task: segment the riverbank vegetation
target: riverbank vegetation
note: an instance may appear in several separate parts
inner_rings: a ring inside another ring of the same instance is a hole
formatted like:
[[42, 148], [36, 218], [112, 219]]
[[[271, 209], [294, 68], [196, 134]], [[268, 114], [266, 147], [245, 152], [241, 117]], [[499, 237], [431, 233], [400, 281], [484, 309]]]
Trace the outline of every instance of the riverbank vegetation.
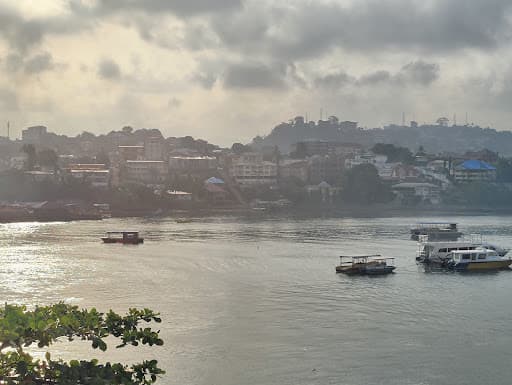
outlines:
[[89, 341], [93, 349], [107, 350], [106, 338], [110, 336], [120, 340], [116, 348], [122, 348], [129, 345], [134, 346], [142, 345], [159, 346], [164, 344], [158, 332], [142, 325], [150, 322], [161, 323], [159, 315], [148, 309], [139, 310], [131, 308], [125, 316], [110, 311], [105, 314], [93, 309], [87, 310], [61, 303], [55, 305], [35, 307], [32, 311], [23, 306], [5, 304], [0, 310], [0, 383], [12, 385], [31, 384], [57, 384], [70, 385], [83, 384], [106, 385], [147, 385], [155, 383], [160, 375], [165, 373], [159, 368], [156, 360], [148, 360], [130, 366], [120, 363], [100, 363], [96, 360], [72, 360], [68, 362], [54, 358], [47, 352], [44, 359], [36, 359], [27, 350], [32, 346], [36, 346], [40, 349], [48, 347], [57, 341], [66, 340], [70, 343], [76, 339]]

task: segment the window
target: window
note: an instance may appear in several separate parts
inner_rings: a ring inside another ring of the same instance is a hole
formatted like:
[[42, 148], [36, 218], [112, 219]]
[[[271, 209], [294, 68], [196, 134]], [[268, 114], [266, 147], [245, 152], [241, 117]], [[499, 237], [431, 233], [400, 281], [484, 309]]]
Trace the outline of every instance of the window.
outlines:
[[448, 252], [448, 249], [446, 248], [443, 248], [439, 249], [440, 254], [441, 253], [445, 253]]
[[479, 254], [478, 257], [478, 259], [486, 259], [486, 255], [484, 254]]
[[471, 256], [470, 254], [463, 254], [462, 257], [463, 260], [470, 260]]

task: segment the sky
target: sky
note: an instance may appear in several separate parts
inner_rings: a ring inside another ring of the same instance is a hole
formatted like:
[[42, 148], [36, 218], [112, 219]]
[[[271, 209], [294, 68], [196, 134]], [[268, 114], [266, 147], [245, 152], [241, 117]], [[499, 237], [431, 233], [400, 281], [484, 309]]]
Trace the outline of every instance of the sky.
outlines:
[[[255, 136], [268, 134], [275, 125], [299, 115], [315, 120], [333, 114], [344, 120], [358, 121], [361, 127], [378, 127], [404, 119], [432, 124], [440, 115], [464, 124], [468, 113], [468, 122], [504, 130], [511, 129], [512, 83], [512, 2], [506, 0], [113, 0], [0, 0], [0, 117], [10, 122], [12, 135], [18, 135], [23, 127], [41, 124], [60, 134], [75, 135], [85, 131], [103, 133], [129, 125], [135, 128], [159, 128], [166, 137], [190, 135], [225, 145], [238, 141], [247, 142]], [[6, 125], [0, 121], [0, 136]]]

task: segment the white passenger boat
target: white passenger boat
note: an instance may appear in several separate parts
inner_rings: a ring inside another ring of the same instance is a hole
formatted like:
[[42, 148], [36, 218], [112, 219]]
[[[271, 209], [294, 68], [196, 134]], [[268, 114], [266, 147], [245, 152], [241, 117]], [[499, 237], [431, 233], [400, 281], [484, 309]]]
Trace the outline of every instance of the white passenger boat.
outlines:
[[505, 256], [510, 249], [501, 247], [497, 245], [481, 241], [463, 241], [441, 242], [435, 242], [427, 241], [418, 243], [418, 250], [416, 260], [420, 262], [429, 263], [429, 262], [436, 263], [441, 263], [446, 262], [450, 253], [457, 251], [470, 251], [478, 249], [484, 249], [494, 251], [496, 252], [498, 256]]
[[476, 250], [460, 251], [454, 251], [448, 254], [447, 259], [446, 266], [451, 269], [459, 271], [477, 271], [507, 269], [512, 263], [512, 259], [499, 255], [495, 250], [481, 249], [474, 249]]

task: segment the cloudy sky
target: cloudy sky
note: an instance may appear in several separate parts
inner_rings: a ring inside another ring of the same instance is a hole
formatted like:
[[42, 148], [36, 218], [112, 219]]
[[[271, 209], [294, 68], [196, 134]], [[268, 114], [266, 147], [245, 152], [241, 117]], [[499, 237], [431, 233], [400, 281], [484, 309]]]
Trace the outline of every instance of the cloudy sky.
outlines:
[[364, 127], [373, 127], [401, 121], [403, 111], [407, 118], [429, 123], [444, 115], [463, 124], [467, 111], [470, 122], [502, 129], [512, 129], [512, 2], [508, 0], [138, 0], [0, 0], [0, 112], [4, 121], [10, 120], [16, 135], [26, 125], [45, 124], [53, 131], [73, 135], [83, 131], [104, 132], [124, 126], [159, 128], [166, 136], [191, 135], [222, 144], [249, 140], [257, 134], [266, 134], [275, 125], [296, 115], [305, 115], [317, 121], [322, 108], [324, 116], [334, 114], [345, 120], [356, 120]]

